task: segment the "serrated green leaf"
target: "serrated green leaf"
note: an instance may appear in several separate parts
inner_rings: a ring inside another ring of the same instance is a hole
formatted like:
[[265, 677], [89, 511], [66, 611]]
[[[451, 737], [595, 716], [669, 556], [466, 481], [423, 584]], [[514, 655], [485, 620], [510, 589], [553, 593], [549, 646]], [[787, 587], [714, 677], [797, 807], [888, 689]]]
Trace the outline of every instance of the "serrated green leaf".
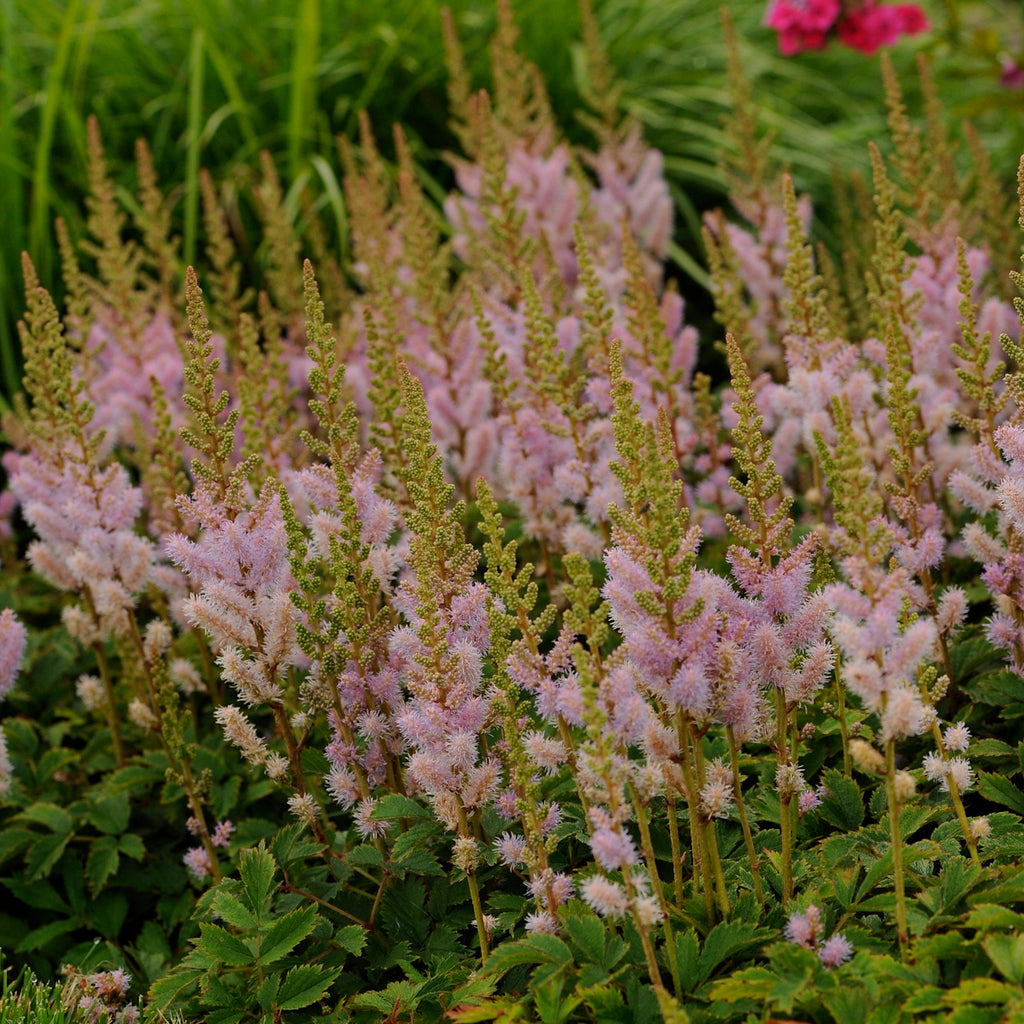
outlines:
[[819, 817], [830, 824], [849, 832], [858, 829], [864, 820], [864, 806], [859, 787], [853, 779], [835, 770], [826, 770], [822, 777], [827, 794], [818, 808]]
[[1024, 793], [1006, 777], [995, 773], [983, 772], [978, 772], [978, 792], [987, 799], [1007, 807], [1019, 814], [1024, 814]]
[[271, 851], [277, 863], [286, 865], [296, 860], [303, 860], [316, 854], [320, 851], [321, 845], [314, 841], [310, 841], [309, 834], [304, 825], [297, 822], [283, 828], [275, 835], [271, 844]]
[[432, 820], [414, 825], [407, 829], [394, 839], [391, 849], [391, 859], [400, 860], [409, 855], [411, 851], [428, 848], [432, 841], [441, 834], [442, 826], [437, 822]]
[[261, 843], [258, 847], [244, 851], [240, 859], [239, 873], [242, 884], [242, 899], [257, 918], [261, 920], [271, 894], [275, 887], [274, 880], [276, 864], [272, 856]]
[[8, 825], [0, 830], [0, 864], [27, 848], [37, 838], [38, 833]]
[[686, 991], [693, 991], [701, 982], [699, 970], [700, 964], [698, 939], [695, 932], [692, 928], [676, 934], [675, 951], [678, 971], [682, 988]]
[[86, 874], [88, 878], [91, 891], [95, 894], [100, 892], [110, 877], [117, 871], [119, 864], [119, 853], [117, 847], [117, 840], [111, 836], [104, 836], [91, 844], [86, 866]]
[[352, 925], [339, 929], [334, 936], [334, 943], [351, 954], [358, 954], [364, 946], [367, 940], [367, 931], [361, 925]]
[[579, 916], [566, 914], [563, 918], [562, 922], [570, 939], [580, 950], [583, 954], [584, 959], [602, 966], [605, 949], [605, 931], [602, 922], [595, 916]]
[[718, 924], [709, 933], [704, 942], [698, 962], [698, 984], [706, 981], [714, 969], [728, 958], [742, 951], [758, 947], [776, 934], [773, 930], [764, 928], [752, 929], [748, 923], [740, 921], [731, 921]]
[[371, 819], [379, 821], [403, 818], [424, 819], [432, 819], [433, 815], [431, 811], [415, 800], [402, 794], [390, 793], [378, 799], [371, 813]]
[[202, 923], [200, 927], [201, 934], [196, 947], [203, 953], [228, 966], [251, 966], [255, 958], [253, 949], [241, 939], [220, 926], [210, 923]]
[[572, 951], [563, 941], [555, 936], [546, 934], [531, 934], [522, 939], [501, 945], [493, 951], [482, 970], [489, 975], [502, 975], [518, 964], [566, 964], [572, 961]]
[[341, 972], [337, 969], [328, 970], [319, 965], [301, 965], [290, 970], [284, 979], [278, 998], [278, 1008], [282, 1011], [294, 1010], [306, 1007], [319, 1000]]
[[127, 766], [112, 773], [105, 782], [104, 789], [107, 794], [111, 796], [121, 792], [140, 793], [154, 785], [162, 783], [165, 779], [166, 767], [161, 767], [154, 765], [135, 764]]
[[5, 887], [15, 894], [20, 902], [37, 909], [52, 910], [70, 914], [70, 906], [50, 882], [42, 880], [26, 884], [21, 878], [5, 878], [1, 880]]
[[251, 930], [256, 928], [258, 924], [257, 918], [251, 912], [237, 897], [224, 889], [220, 889], [213, 896], [213, 910], [228, 924], [238, 928]]
[[44, 825], [56, 834], [61, 835], [69, 833], [73, 827], [73, 820], [70, 814], [63, 808], [51, 803], [40, 802], [31, 805], [18, 814], [16, 820], [21, 819]]
[[114, 835], [119, 835], [125, 831], [128, 825], [130, 817], [130, 803], [127, 790], [95, 801], [89, 810], [88, 819], [97, 829], [105, 834]]
[[181, 995], [196, 985], [206, 972], [202, 970], [179, 966], [170, 973], [156, 980], [150, 987], [148, 995], [149, 1003], [162, 1010], [168, 1009], [171, 1005], [178, 1001]]
[[256, 991], [256, 1003], [267, 1013], [271, 1012], [278, 997], [278, 993], [281, 982], [281, 975], [275, 972], [268, 975]]
[[972, 1003], [1003, 1005], [1020, 992], [1006, 983], [993, 978], [968, 978], [961, 980], [958, 986], [946, 993], [943, 1000], [946, 1005], [961, 1005]]
[[822, 843], [822, 849], [826, 862], [829, 867], [852, 863], [861, 851], [863, 846], [863, 837], [858, 833], [831, 836]]
[[773, 972], [763, 967], [751, 967], [733, 973], [713, 983], [708, 996], [713, 1001], [735, 1002], [739, 1000], [750, 999], [763, 1004], [768, 998], [777, 980]]
[[308, 904], [277, 919], [260, 939], [257, 960], [260, 964], [266, 965], [284, 956], [310, 934], [317, 919], [316, 905]]
[[505, 999], [489, 999], [484, 1003], [468, 1006], [457, 1004], [458, 1008], [448, 1011], [448, 1017], [456, 1024], [482, 1024], [499, 1019], [510, 1022], [515, 1020], [517, 1016], [521, 1016], [518, 1000], [503, 998]]
[[913, 994], [903, 1005], [903, 1009], [917, 1012], [929, 1011], [941, 1009], [943, 990], [933, 985], [928, 985]]
[[992, 931], [1011, 930], [1024, 931], [1024, 915], [999, 905], [988, 903], [980, 903], [974, 906], [966, 922], [966, 927], [984, 933]]
[[27, 933], [17, 945], [15, 952], [32, 952], [41, 950], [56, 938], [79, 927], [79, 921], [65, 919], [48, 923]]
[[204, 1024], [239, 1024], [246, 1015], [244, 1010], [233, 1009], [229, 1007], [225, 1007], [210, 1012], [204, 1015]]
[[989, 957], [1003, 976], [1009, 981], [1019, 986], [1024, 978], [1024, 935], [990, 934], [983, 938], [982, 945]]
[[141, 838], [132, 832], [119, 837], [118, 842], [118, 850], [123, 854], [137, 861], [141, 861], [145, 855], [145, 847]]
[[867, 870], [858, 890], [858, 899], [862, 900], [874, 890], [880, 880], [893, 872], [892, 850], [890, 846], [879, 855], [869, 860]]
[[408, 941], [417, 949], [425, 943], [431, 928], [431, 921], [425, 909], [425, 887], [423, 881], [413, 876], [408, 876], [400, 882], [388, 888], [381, 900], [379, 918], [392, 941]]
[[971, 741], [969, 751], [972, 762], [980, 759], [991, 760], [1001, 760], [1008, 759], [1013, 761], [1016, 757], [1017, 751], [1007, 743], [992, 738]]
[[975, 902], [994, 903], [1004, 905], [1018, 903], [1024, 903], [1024, 873], [1020, 872], [1016, 867], [1012, 866], [1006, 876], [992, 888], [982, 889], [967, 899], [969, 904], [973, 906]]
[[584, 988], [578, 987], [576, 992], [591, 1011], [595, 1019], [608, 1024], [632, 1024], [632, 1013], [626, 1006], [624, 996], [620, 989], [612, 983], [603, 983]]
[[30, 881], [35, 881], [49, 874], [60, 859], [71, 837], [71, 832], [60, 834], [47, 834], [34, 843], [26, 855], [26, 871]]
[[363, 992], [353, 997], [350, 1004], [353, 1008], [379, 1010], [383, 1014], [392, 1013], [397, 1004], [399, 1011], [414, 1004], [415, 998], [419, 987], [417, 983], [406, 981], [391, 982], [382, 990], [370, 992]]
[[560, 1024], [568, 1019], [572, 1012], [582, 1000], [578, 995], [563, 995], [566, 978], [555, 976], [539, 982], [535, 977], [532, 986], [535, 1006], [540, 1020], [546, 1024]]
[[834, 1019], [837, 1024], [862, 1024], [866, 1021], [869, 1007], [868, 993], [862, 988], [858, 987], [841, 988], [820, 994], [822, 1002]]
[[428, 875], [443, 876], [445, 873], [434, 854], [428, 850], [421, 847], [412, 849], [399, 859], [392, 859], [391, 867], [397, 877], [401, 878], [408, 874], [419, 876]]
[[380, 866], [383, 862], [383, 858], [380, 852], [373, 846], [369, 844], [364, 844], [353, 848], [345, 852], [345, 863], [353, 866], [374, 867]]

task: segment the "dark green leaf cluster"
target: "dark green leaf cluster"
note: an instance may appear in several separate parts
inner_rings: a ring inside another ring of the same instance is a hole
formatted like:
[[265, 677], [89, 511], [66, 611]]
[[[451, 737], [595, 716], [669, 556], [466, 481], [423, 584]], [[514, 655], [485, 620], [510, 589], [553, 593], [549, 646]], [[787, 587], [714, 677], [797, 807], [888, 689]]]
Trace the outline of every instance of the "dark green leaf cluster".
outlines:
[[310, 960], [296, 949], [313, 938], [323, 940], [330, 936], [337, 952], [331, 959], [358, 952], [366, 938], [361, 928], [352, 925], [335, 934], [311, 902], [288, 908], [294, 901], [279, 893], [278, 866], [273, 854], [262, 843], [241, 855], [238, 881], [225, 882], [205, 894], [195, 910], [201, 932], [192, 949], [177, 968], [154, 985], [149, 996], [161, 1009], [181, 1001], [184, 994], [198, 988], [191, 1005], [205, 1007], [205, 1020], [217, 1024], [234, 1024], [265, 1019], [303, 1021], [321, 1016], [319, 1009], [314, 1009], [341, 972], [340, 966]]

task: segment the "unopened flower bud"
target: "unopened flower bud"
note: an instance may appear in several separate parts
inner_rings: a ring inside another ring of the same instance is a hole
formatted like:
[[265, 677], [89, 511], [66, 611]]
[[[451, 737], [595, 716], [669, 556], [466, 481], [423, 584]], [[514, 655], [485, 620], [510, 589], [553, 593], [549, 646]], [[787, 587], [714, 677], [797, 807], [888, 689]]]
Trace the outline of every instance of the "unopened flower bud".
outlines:
[[76, 694], [89, 711], [99, 711], [105, 706], [105, 695], [102, 684], [99, 678], [89, 675], [81, 675], [76, 684]]
[[460, 835], [456, 839], [453, 846], [453, 861], [456, 866], [467, 875], [473, 875], [479, 862], [479, 852], [476, 840], [469, 836]]
[[136, 699], [130, 703], [128, 710], [128, 716], [131, 722], [139, 728], [147, 731], [159, 729], [159, 720], [152, 710], [142, 700]]
[[972, 838], [977, 842], [990, 836], [992, 831], [990, 823], [987, 817], [979, 817], [970, 820], [969, 824]]
[[895, 773], [894, 782], [895, 797], [897, 805], [901, 805], [909, 801], [916, 794], [916, 783], [913, 777], [909, 772], [903, 771], [899, 771]]
[[881, 773], [885, 771], [885, 758], [877, 749], [868, 742], [858, 739], [852, 739], [849, 745], [850, 754], [855, 764], [861, 771], [868, 772]]

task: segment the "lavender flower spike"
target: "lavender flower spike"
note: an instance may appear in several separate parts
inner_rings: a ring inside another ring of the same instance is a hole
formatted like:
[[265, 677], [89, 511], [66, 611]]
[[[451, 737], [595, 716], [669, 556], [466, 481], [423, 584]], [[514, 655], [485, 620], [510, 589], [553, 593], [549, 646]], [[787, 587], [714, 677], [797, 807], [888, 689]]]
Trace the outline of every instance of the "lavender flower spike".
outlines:
[[13, 685], [23, 659], [27, 636], [24, 625], [18, 620], [12, 609], [8, 608], [0, 612], [0, 700], [9, 692]]

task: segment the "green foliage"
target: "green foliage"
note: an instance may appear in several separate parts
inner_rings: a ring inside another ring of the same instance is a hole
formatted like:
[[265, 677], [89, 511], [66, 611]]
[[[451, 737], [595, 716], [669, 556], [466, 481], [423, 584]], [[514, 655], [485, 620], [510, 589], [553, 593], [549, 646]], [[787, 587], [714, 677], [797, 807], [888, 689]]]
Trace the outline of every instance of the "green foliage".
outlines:
[[[336, 936], [311, 903], [287, 911], [286, 900], [280, 899], [277, 861], [262, 843], [241, 855], [238, 881], [223, 882], [206, 893], [198, 905], [195, 916], [201, 932], [180, 964], [151, 988], [150, 998], [160, 1010], [175, 1004], [184, 1004], [197, 1013], [201, 1007], [205, 1019], [231, 1024], [247, 1020], [260, 1020], [268, 1013], [276, 1019], [305, 1020], [321, 1014], [311, 1008], [320, 1002], [342, 969], [340, 963], [350, 954], [357, 953], [363, 942], [354, 942], [351, 930], [342, 929]], [[296, 950], [314, 935], [322, 947], [325, 941], [334, 949], [325, 962], [308, 963], [309, 955]]]

